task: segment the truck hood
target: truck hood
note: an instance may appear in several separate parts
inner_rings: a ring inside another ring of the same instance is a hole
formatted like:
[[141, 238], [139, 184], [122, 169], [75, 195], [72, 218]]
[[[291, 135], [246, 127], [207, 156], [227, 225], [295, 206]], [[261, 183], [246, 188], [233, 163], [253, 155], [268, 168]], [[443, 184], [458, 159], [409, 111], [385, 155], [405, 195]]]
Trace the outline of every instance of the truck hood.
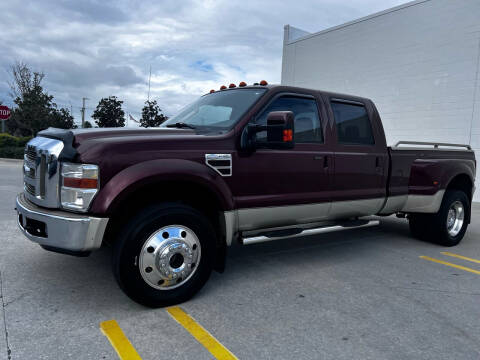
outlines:
[[[204, 136], [195, 134], [197, 133], [192, 129], [162, 128], [103, 128], [79, 129], [69, 129], [69, 130], [53, 128], [49, 128], [38, 133], [39, 136], [61, 140], [64, 144], [64, 149], [59, 159], [64, 161], [85, 160], [90, 159], [90, 162], [97, 163], [101, 160], [101, 154], [106, 155], [106, 152], [113, 152], [126, 147], [132, 151], [135, 146], [143, 144], [143, 146], [175, 141], [199, 138]], [[155, 149], [159, 146], [151, 146]]]

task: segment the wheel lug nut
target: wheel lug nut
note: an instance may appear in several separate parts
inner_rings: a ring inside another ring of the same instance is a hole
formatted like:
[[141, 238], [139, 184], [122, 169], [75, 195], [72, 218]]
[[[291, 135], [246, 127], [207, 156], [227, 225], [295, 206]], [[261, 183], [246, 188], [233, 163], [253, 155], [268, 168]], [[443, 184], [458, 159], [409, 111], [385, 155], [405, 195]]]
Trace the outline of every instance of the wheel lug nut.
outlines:
[[149, 253], [153, 253], [155, 249], [153, 248], [155, 247], [150, 246], [147, 248], [147, 252]]
[[153, 270], [152, 267], [148, 266], [150, 267], [146, 267], [145, 269], [145, 272], [149, 273]]

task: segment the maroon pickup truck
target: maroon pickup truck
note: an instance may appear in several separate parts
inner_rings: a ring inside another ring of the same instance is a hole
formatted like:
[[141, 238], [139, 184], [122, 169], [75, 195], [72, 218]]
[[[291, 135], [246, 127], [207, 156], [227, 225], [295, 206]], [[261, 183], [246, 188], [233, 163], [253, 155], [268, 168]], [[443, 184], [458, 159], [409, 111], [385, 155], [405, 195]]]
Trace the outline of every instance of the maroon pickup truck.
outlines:
[[26, 145], [24, 165], [24, 192], [18, 195], [16, 202], [19, 227], [28, 238], [48, 250], [75, 255], [86, 255], [106, 244], [113, 247], [113, 270], [120, 287], [135, 301], [150, 306], [164, 306], [188, 300], [204, 285], [213, 269], [223, 271], [227, 247], [234, 242], [245, 244], [375, 225], [372, 215], [385, 216], [393, 214], [408, 217], [412, 235], [446, 246], [457, 245], [463, 237], [469, 223], [476, 168], [474, 153], [468, 145], [403, 142], [388, 148], [379, 115], [371, 99], [287, 86], [272, 86], [262, 83], [248, 86], [243, 83], [207, 93], [157, 129], [88, 129], [70, 130], [46, 129]]

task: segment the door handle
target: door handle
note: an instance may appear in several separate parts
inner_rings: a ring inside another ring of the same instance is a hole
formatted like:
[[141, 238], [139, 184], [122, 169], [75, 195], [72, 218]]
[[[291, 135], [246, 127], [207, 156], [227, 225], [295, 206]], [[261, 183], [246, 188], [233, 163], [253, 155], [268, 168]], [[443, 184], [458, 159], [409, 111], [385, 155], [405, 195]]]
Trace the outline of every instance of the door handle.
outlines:
[[376, 158], [375, 165], [375, 171], [378, 173], [383, 173], [383, 159], [377, 156]]
[[322, 160], [323, 158], [323, 166], [324, 168], [328, 168], [328, 156], [319, 155], [315, 155], [317, 156], [314, 156], [314, 160]]

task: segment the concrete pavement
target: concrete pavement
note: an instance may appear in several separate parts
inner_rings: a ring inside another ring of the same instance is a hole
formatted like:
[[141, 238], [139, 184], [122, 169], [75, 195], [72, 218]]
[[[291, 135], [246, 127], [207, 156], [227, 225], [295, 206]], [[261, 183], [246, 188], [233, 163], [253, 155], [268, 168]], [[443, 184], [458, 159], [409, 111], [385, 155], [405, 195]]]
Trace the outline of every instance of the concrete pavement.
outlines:
[[[224, 274], [215, 273], [199, 294], [181, 307], [228, 349], [240, 359], [480, 359], [480, 275], [421, 259], [423, 255], [480, 270], [480, 264], [440, 254], [446, 251], [480, 260], [480, 207], [475, 203], [472, 223], [463, 242], [455, 248], [445, 248], [411, 239], [407, 223], [404, 219], [383, 218], [379, 227], [267, 243], [229, 249], [227, 268]], [[99, 330], [100, 321], [115, 319], [143, 359], [211, 359], [212, 355], [162, 309], [147, 309], [133, 302], [124, 295], [116, 284], [111, 271], [109, 249], [103, 249], [86, 258], [79, 258], [47, 252], [24, 238], [18, 229], [13, 209], [15, 194], [22, 190], [21, 163], [0, 162], [0, 226], [2, 237], [0, 248], [0, 271], [2, 282], [2, 312], [0, 316], [0, 359], [117, 359], [117, 355], [105, 336]]]

